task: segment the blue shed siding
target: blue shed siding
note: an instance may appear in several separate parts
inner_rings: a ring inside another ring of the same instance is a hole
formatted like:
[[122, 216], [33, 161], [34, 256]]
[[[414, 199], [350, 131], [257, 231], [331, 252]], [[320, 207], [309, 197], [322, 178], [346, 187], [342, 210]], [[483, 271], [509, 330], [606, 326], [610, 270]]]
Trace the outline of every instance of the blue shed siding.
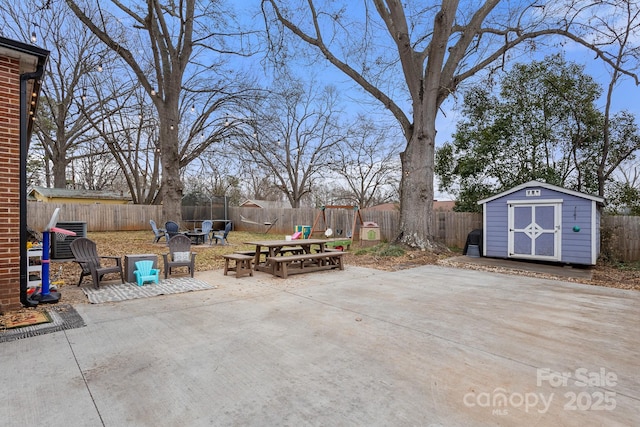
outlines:
[[[508, 258], [508, 240], [509, 236], [508, 223], [508, 209], [507, 201], [525, 201], [533, 204], [547, 200], [562, 200], [561, 223], [560, 262], [576, 264], [593, 264], [592, 260], [593, 252], [599, 254], [599, 211], [594, 208], [596, 202], [572, 194], [568, 194], [543, 187], [530, 186], [484, 203], [484, 246], [484, 255], [489, 257]], [[540, 196], [527, 197], [525, 192], [530, 189], [540, 189]], [[593, 227], [593, 219], [594, 211], [597, 216], [595, 220], [596, 228]], [[573, 231], [574, 226], [579, 227], [579, 231]]]
[[490, 202], [484, 205], [485, 213], [483, 231], [484, 240], [483, 249], [485, 256], [489, 257], [508, 258], [508, 209], [505, 201], [499, 203]]
[[[558, 194], [563, 198], [562, 223], [561, 231], [562, 233], [562, 253], [561, 262], [580, 264], [591, 264], [592, 246], [592, 235], [595, 231], [592, 227], [592, 204], [596, 202], [571, 195], [565, 195]], [[581, 230], [577, 232], [572, 231], [574, 226], [578, 226]]]
[[[595, 209], [596, 213], [596, 224], [595, 222], [596, 228], [595, 242], [596, 250], [596, 259], [599, 255], [600, 253], [601, 233], [600, 235], [601, 229], [600, 231], [601, 217], [601, 213], [600, 209]], [[594, 262], [595, 264], [595, 259]]]

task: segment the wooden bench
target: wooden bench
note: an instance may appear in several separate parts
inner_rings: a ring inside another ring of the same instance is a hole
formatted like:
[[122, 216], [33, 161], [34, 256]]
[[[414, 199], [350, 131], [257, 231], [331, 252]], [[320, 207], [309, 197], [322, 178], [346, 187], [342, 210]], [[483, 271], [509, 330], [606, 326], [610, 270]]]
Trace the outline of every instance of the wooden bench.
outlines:
[[[245, 250], [243, 251], [236, 251], [233, 253], [237, 254], [253, 256], [257, 255], [255, 250]], [[263, 255], [268, 255], [269, 251], [268, 252], [268, 248], [262, 248], [260, 252], [262, 256]]]
[[344, 252], [338, 251], [331, 251], [306, 254], [308, 253], [272, 257], [268, 257], [267, 261], [273, 265], [273, 274], [282, 278], [287, 278], [289, 274], [297, 274], [323, 270], [334, 269], [338, 268], [344, 270], [342, 259]]
[[280, 254], [280, 255], [287, 254], [293, 255], [304, 254], [304, 250], [301, 246], [298, 246], [294, 247], [290, 247], [282, 248]]
[[254, 258], [256, 263], [261, 262], [266, 262], [266, 258], [267, 258], [269, 253], [269, 249], [267, 248], [261, 248], [260, 255], [260, 257], [256, 258], [255, 257], [256, 253], [255, 249], [253, 250], [236, 251], [233, 253], [237, 254], [250, 256]]
[[[300, 246], [296, 246], [298, 247], [293, 247], [283, 248], [280, 253], [284, 253], [299, 254], [304, 253], [304, 249]], [[255, 256], [256, 252], [255, 250], [245, 250], [243, 251], [236, 251], [233, 253], [239, 254]], [[268, 255], [269, 251], [269, 248], [261, 248], [261, 252], [260, 250], [261, 255]]]
[[[293, 255], [305, 253], [304, 252], [303, 248], [298, 246], [299, 247], [283, 248], [280, 253], [283, 254], [288, 253]], [[255, 250], [245, 250], [243, 251], [235, 251], [234, 254], [248, 255], [253, 257], [257, 254]], [[269, 248], [261, 248], [260, 254], [261, 258], [263, 255], [265, 261], [269, 254]]]
[[[252, 262], [254, 257], [250, 255], [237, 253], [231, 254], [224, 254], [222, 255], [225, 261], [224, 266], [224, 275], [226, 276], [229, 271], [235, 271], [236, 278], [248, 275], [253, 277], [253, 273]], [[230, 267], [229, 264], [231, 260], [235, 261], [235, 266]]]

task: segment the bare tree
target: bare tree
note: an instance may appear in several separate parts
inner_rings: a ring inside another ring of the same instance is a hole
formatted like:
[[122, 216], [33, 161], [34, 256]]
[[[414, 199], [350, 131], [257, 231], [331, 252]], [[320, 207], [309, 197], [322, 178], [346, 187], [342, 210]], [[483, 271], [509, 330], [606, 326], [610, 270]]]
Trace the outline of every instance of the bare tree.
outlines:
[[392, 127], [378, 124], [360, 115], [350, 130], [347, 140], [336, 148], [336, 152], [330, 155], [330, 169], [339, 175], [346, 187], [341, 192], [342, 203], [354, 203], [363, 208], [377, 204], [398, 200], [398, 195], [397, 191], [400, 179], [400, 164], [397, 156], [401, 149], [401, 136], [394, 136]]
[[77, 154], [71, 164], [71, 181], [68, 186], [81, 189], [105, 191], [107, 190], [114, 191], [118, 191], [117, 183], [122, 182], [123, 172], [118, 166], [113, 157], [109, 152], [105, 150], [104, 144], [101, 139], [96, 139], [93, 143], [85, 144], [80, 148], [81, 152]]
[[[180, 220], [183, 189], [180, 170], [206, 150], [207, 146], [221, 139], [217, 135], [224, 130], [212, 132], [211, 127], [221, 127], [220, 112], [224, 106], [247, 93], [239, 82], [241, 78], [225, 71], [225, 65], [221, 58], [230, 54], [241, 54], [244, 48], [241, 44], [229, 45], [235, 39], [244, 40], [243, 35], [229, 31], [231, 17], [222, 1], [201, 2], [187, 0], [177, 3], [173, 1], [150, 0], [129, 6], [117, 0], [106, 1], [90, 0], [65, 0], [73, 12], [104, 44], [125, 62], [152, 102], [157, 113], [158, 127], [158, 146], [162, 169], [160, 193], [163, 206], [163, 216], [167, 219]], [[183, 127], [183, 113], [195, 106], [200, 113], [200, 117]], [[193, 95], [199, 93], [197, 105]], [[90, 11], [97, 11], [96, 17], [91, 16]]]
[[216, 149], [205, 152], [184, 171], [185, 190], [188, 194], [193, 193], [198, 193], [209, 199], [220, 196], [226, 196], [230, 204], [239, 204], [241, 201], [241, 178], [245, 175], [240, 172], [241, 168], [237, 158], [229, 155], [223, 150], [221, 146], [217, 146]]
[[[328, 1], [318, 8], [315, 0], [286, 1], [263, 0], [262, 4], [269, 30], [280, 26], [308, 45], [360, 86], [392, 113], [403, 130], [407, 145], [401, 155], [402, 170], [400, 232], [397, 240], [413, 247], [424, 248], [437, 248], [432, 227], [436, 122], [439, 109], [464, 81], [484, 71], [488, 72], [504, 64], [510, 51], [519, 46], [535, 49], [545, 36], [558, 36], [582, 45], [594, 51], [595, 55], [623, 74], [631, 77], [638, 83], [637, 75], [622, 68], [607, 50], [611, 43], [611, 39], [592, 40], [589, 19], [602, 14], [615, 16], [615, 6], [600, 7], [600, 2], [576, 1], [510, 3], [492, 0], [471, 3], [454, 0], [438, 2], [403, 2], [396, 0], [373, 0], [374, 11], [366, 1], [363, 6], [350, 3], [351, 8]], [[280, 53], [279, 37], [273, 37], [275, 57]], [[634, 64], [625, 64], [627, 70], [633, 69]], [[359, 16], [360, 20], [350, 21], [353, 16]]]
[[246, 198], [250, 199], [274, 201], [281, 201], [283, 197], [283, 193], [275, 186], [266, 171], [256, 170], [248, 164], [246, 164], [242, 175], [244, 179]]
[[[0, 3], [2, 11], [2, 23], [6, 31], [14, 29], [28, 38], [31, 31], [38, 45], [50, 50], [48, 68], [43, 81], [39, 116], [34, 123], [34, 134], [36, 145], [30, 149], [37, 151], [42, 150], [47, 184], [59, 188], [65, 188], [67, 184], [67, 167], [78, 157], [73, 153], [82, 151], [80, 147], [91, 142], [92, 137], [88, 132], [90, 125], [80, 106], [81, 97], [86, 95], [88, 88], [88, 79], [91, 74], [101, 74], [98, 70], [102, 62], [107, 63], [112, 60], [94, 35], [72, 17], [68, 8], [59, 1], [53, 0], [47, 3], [47, 7], [40, 7], [41, 2], [30, 0], [22, 2], [4, 0]], [[95, 108], [97, 104], [95, 97], [87, 99], [87, 109]], [[49, 174], [49, 165], [53, 168]]]
[[619, 165], [618, 169], [622, 177], [621, 181], [631, 187], [636, 188], [640, 193], [640, 166], [636, 162], [636, 157], [630, 158], [627, 162], [623, 162], [623, 164]]
[[606, 210], [614, 214], [633, 215], [640, 215], [640, 167], [638, 166], [637, 157], [632, 156], [619, 166], [616, 175], [616, 180], [608, 183], [606, 193], [607, 203]]
[[[125, 184], [126, 191], [131, 195], [134, 204], [157, 204], [160, 200], [159, 194], [160, 184], [160, 156], [156, 155], [159, 150], [158, 143], [157, 121], [153, 110], [149, 105], [145, 105], [145, 98], [142, 90], [135, 88], [135, 84], [130, 79], [122, 78], [115, 73], [100, 82], [100, 86], [95, 88], [95, 96], [102, 101], [99, 105], [100, 115], [87, 116], [92, 125], [93, 129], [105, 143], [108, 152], [121, 173], [122, 180]], [[101, 88], [118, 88], [131, 88], [124, 90], [121, 96], [105, 100]]]
[[284, 194], [293, 207], [299, 207], [301, 202], [313, 187], [313, 181], [323, 169], [326, 170], [329, 156], [345, 138], [339, 120], [342, 113], [338, 104], [338, 94], [335, 88], [328, 87], [318, 90], [315, 84], [305, 84], [288, 82], [281, 85], [255, 107], [252, 118], [230, 118], [229, 127], [234, 129], [235, 134], [230, 140], [230, 144], [236, 148], [239, 156], [252, 164], [261, 176], [270, 176], [272, 184]]
[[594, 28], [600, 29], [594, 38], [599, 43], [605, 43], [612, 47], [611, 59], [615, 66], [611, 68], [611, 76], [606, 92], [606, 101], [604, 111], [604, 129], [603, 144], [597, 167], [598, 193], [603, 197], [605, 193], [605, 185], [618, 166], [640, 148], [640, 141], [637, 134], [637, 127], [633, 117], [627, 129], [631, 127], [636, 128], [636, 132], [629, 135], [622, 135], [622, 140], [615, 141], [614, 131], [620, 127], [611, 124], [617, 122], [624, 122], [626, 118], [624, 114], [615, 116], [612, 111], [612, 103], [614, 90], [621, 79], [626, 74], [621, 70], [625, 64], [632, 63], [640, 56], [640, 47], [634, 44], [640, 31], [640, 11], [636, 2], [632, 0], [616, 0], [612, 2], [603, 1], [611, 10], [616, 10], [617, 14], [593, 14]]

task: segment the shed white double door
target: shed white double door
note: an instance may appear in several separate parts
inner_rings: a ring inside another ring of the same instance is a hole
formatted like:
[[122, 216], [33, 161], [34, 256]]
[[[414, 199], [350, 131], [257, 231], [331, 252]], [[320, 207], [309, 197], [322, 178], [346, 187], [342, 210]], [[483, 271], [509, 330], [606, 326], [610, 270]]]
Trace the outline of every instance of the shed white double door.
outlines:
[[508, 251], [509, 257], [559, 261], [561, 257], [561, 240], [562, 200], [550, 200], [548, 201], [537, 201], [533, 203], [529, 201], [511, 201], [507, 203], [509, 208], [508, 215], [509, 228], [508, 239]]

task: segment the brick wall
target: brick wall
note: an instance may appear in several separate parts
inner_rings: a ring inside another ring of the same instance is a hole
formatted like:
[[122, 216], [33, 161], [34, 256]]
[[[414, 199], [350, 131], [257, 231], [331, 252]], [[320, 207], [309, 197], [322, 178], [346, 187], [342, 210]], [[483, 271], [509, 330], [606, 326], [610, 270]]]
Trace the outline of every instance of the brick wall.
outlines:
[[18, 309], [22, 306], [20, 299], [20, 185], [20, 78], [19, 60], [0, 56], [0, 312]]

